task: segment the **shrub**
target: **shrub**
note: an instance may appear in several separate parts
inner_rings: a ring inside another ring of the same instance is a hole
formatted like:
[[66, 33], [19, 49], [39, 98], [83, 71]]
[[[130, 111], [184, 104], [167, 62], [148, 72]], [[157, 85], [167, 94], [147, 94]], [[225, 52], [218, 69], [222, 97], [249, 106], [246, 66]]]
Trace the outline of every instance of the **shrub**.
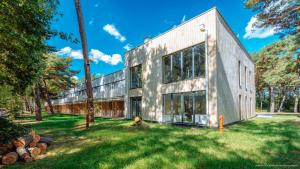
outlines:
[[17, 138], [18, 137], [22, 136], [29, 133], [30, 129], [29, 127], [22, 125], [13, 123], [13, 122], [4, 118], [0, 117], [0, 144], [4, 144], [7, 143], [13, 139]]

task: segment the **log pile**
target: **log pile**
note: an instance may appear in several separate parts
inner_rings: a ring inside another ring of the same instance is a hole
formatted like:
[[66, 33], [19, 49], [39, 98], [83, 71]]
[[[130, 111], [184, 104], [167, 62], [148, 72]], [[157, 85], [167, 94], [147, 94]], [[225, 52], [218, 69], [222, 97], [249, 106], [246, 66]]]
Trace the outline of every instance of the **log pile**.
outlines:
[[45, 154], [49, 145], [52, 143], [53, 139], [48, 137], [42, 137], [38, 135], [33, 131], [31, 133], [15, 139], [10, 142], [6, 144], [0, 144], [0, 168], [4, 166], [5, 165], [13, 164], [17, 162], [18, 161], [29, 162], [38, 159], [39, 156]]

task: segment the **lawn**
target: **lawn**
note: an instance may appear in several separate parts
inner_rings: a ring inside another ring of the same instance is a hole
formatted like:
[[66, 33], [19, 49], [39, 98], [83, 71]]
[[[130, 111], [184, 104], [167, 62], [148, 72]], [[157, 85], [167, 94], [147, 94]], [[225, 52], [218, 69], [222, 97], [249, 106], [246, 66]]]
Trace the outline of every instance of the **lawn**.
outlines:
[[[267, 166], [261, 167], [256, 165], [294, 165], [285, 168], [300, 168], [300, 117], [295, 115], [285, 116], [273, 116], [273, 118], [256, 118], [226, 127], [224, 133], [215, 129], [187, 127], [150, 123], [146, 123], [140, 128], [134, 128], [129, 125], [133, 122], [126, 120], [98, 118], [89, 130], [84, 130], [84, 118], [79, 116], [57, 115], [54, 116], [45, 116], [43, 122], [30, 124], [39, 133], [53, 137], [55, 141], [47, 153], [47, 157], [41, 160], [25, 164], [19, 163], [5, 168], [19, 168], [26, 169], [33, 168], [40, 169], [44, 168], [53, 169], [80, 169], [107, 168], [148, 169], [162, 168], [171, 169], [180, 168], [184, 169], [189, 168], [268, 168]], [[20, 119], [27, 122], [34, 121], [32, 117], [24, 117]], [[278, 166], [274, 168], [282, 168]]]

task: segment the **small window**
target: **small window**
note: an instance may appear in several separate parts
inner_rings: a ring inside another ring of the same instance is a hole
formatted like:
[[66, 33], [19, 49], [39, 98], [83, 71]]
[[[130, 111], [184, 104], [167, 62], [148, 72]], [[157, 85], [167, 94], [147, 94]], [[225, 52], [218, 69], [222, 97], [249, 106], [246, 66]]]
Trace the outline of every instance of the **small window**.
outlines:
[[131, 89], [137, 88], [141, 88], [142, 86], [142, 65], [137, 65], [139, 66], [131, 67], [130, 69], [131, 85]]
[[252, 91], [252, 84], [253, 86], [251, 75], [253, 74], [251, 73], [253, 72], [249, 71], [248, 81], [250, 86], [249, 87], [251, 93]]
[[248, 88], [248, 84], [247, 71], [247, 67], [245, 66], [244, 74], [245, 76], [245, 90], [249, 89]]
[[241, 74], [242, 76], [241, 69], [241, 61], [238, 61], [239, 66], [238, 64], [239, 79], [239, 83], [240, 89], [242, 87], [241, 80]]

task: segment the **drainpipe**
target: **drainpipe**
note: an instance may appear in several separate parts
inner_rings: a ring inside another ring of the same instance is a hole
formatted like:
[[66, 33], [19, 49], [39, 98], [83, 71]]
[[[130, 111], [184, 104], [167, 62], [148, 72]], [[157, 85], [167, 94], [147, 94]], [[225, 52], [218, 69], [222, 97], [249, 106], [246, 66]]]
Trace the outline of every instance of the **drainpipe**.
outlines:
[[[205, 83], [206, 99], [206, 113], [209, 118], [209, 111], [208, 96], [209, 90], [208, 92], [209, 87], [208, 76], [208, 31], [205, 27], [205, 24], [201, 24], [200, 26], [200, 30], [201, 32], [205, 32], [205, 81], [206, 85]], [[208, 121], [209, 123], [209, 119], [208, 117]]]

